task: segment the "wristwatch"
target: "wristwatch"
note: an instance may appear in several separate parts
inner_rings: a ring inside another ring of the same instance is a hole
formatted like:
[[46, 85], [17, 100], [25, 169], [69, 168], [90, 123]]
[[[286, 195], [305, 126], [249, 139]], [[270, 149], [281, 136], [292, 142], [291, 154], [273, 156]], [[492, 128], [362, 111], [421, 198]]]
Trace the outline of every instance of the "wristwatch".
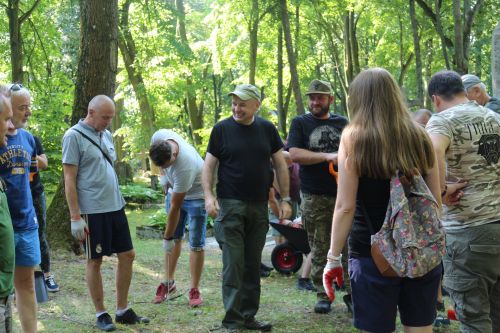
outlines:
[[291, 204], [292, 200], [291, 197], [287, 196], [289, 197], [283, 197], [281, 198], [281, 202], [286, 202], [290, 204]]

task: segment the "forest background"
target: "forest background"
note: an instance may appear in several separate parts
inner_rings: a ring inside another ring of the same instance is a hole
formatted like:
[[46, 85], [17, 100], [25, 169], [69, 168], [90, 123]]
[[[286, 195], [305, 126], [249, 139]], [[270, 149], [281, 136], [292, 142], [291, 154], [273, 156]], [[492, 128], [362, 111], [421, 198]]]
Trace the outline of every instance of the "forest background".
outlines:
[[[346, 115], [347, 90], [355, 75], [365, 68], [382, 66], [391, 72], [404, 92], [410, 109], [431, 108], [431, 102], [425, 92], [426, 85], [432, 74], [441, 69], [453, 69], [462, 74], [473, 73], [481, 77], [491, 91], [492, 74], [491, 69], [492, 33], [498, 23], [498, 2], [494, 0], [244, 0], [237, 1], [201, 0], [108, 0], [114, 4], [108, 8], [119, 22], [116, 37], [117, 66], [114, 96], [118, 112], [112, 127], [119, 160], [121, 179], [126, 178], [126, 169], [135, 173], [148, 169], [147, 152], [151, 135], [156, 129], [167, 128], [177, 131], [196, 147], [203, 157], [212, 125], [230, 114], [230, 98], [226, 95], [238, 83], [252, 83], [259, 87], [264, 97], [260, 115], [276, 124], [284, 139], [292, 117], [307, 111], [303, 94], [310, 80], [318, 78], [331, 82], [335, 93], [334, 112]], [[7, 15], [0, 15], [0, 81], [21, 83], [30, 89], [33, 97], [29, 130], [41, 138], [50, 162], [49, 170], [41, 174], [49, 195], [61, 189], [61, 140], [64, 132], [83, 115], [77, 108], [79, 62], [86, 29], [109, 29], [104, 25], [81, 19], [82, 7], [91, 19], [101, 12], [99, 1], [73, 0], [0, 0], [0, 9]], [[49, 231], [53, 220], [60, 226], [59, 213], [66, 212], [61, 194], [49, 208]], [[87, 50], [99, 54], [99, 44], [87, 45]], [[50, 232], [51, 238], [57, 237], [57, 233]]]

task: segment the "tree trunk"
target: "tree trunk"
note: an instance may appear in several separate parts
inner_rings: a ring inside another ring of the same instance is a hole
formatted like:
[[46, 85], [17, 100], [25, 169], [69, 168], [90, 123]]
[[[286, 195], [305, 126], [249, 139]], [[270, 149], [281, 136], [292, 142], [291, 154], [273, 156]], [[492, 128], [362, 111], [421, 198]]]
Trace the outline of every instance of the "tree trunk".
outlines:
[[[198, 107], [197, 100], [196, 91], [192, 81], [192, 78], [189, 73], [186, 79], [186, 89], [185, 96], [187, 100], [186, 105], [189, 116], [190, 125], [193, 139], [195, 145], [199, 145], [203, 142], [201, 136], [196, 131], [203, 128], [203, 114], [201, 108]], [[185, 18], [185, 9], [183, 0], [175, 0], [177, 15], [177, 34], [181, 42], [185, 47], [192, 54], [187, 37]]]
[[9, 36], [11, 56], [11, 68], [12, 82], [19, 83], [24, 83], [23, 58], [24, 60], [23, 43], [21, 29], [23, 23], [27, 20], [38, 5], [41, 0], [36, 0], [30, 8], [30, 9], [19, 16], [20, 9], [19, 8], [20, 0], [9, 0], [6, 9], [9, 22]]
[[468, 72], [465, 58], [464, 54], [463, 31], [461, 11], [461, 0], [453, 0], [453, 9], [454, 35], [454, 62], [455, 70], [460, 74], [465, 74]]
[[252, 0], [252, 8], [250, 13], [250, 17], [248, 27], [249, 32], [250, 36], [249, 69], [249, 84], [255, 85], [256, 68], [258, 40], [259, 11], [259, 0]]
[[138, 65], [135, 61], [136, 55], [136, 46], [129, 28], [129, 8], [132, 0], [126, 0], [120, 10], [121, 14], [119, 25], [118, 45], [127, 71], [128, 77], [138, 101], [140, 110], [143, 139], [143, 144], [142, 149], [147, 149], [149, 146], [149, 142], [155, 130], [154, 122], [155, 118], [155, 112], [149, 100], [146, 86]]
[[445, 64], [447, 69], [451, 69], [448, 53], [447, 46], [446, 38], [447, 38], [444, 33], [442, 26], [440, 14], [440, 0], [435, 0], [435, 14], [436, 30], [440, 38], [441, 42], [441, 47], [443, 55], [443, 59], [445, 60]]
[[287, 115], [284, 108], [283, 95], [284, 90], [283, 81], [283, 32], [282, 27], [278, 27], [278, 32], [277, 58], [277, 100], [278, 122], [278, 129], [285, 139], [287, 135], [286, 117]]
[[[118, 24], [117, 15], [117, 0], [80, 0], [80, 24], [81, 28], [80, 55], [77, 72], [77, 80], [75, 86], [75, 95], [71, 120], [71, 124], [75, 124], [79, 119], [86, 116], [88, 103], [95, 95], [104, 94], [113, 98], [115, 90], [117, 67], [118, 48], [117, 43], [118, 33], [117, 28]], [[69, 212], [65, 198], [63, 178], [62, 177], [51, 204], [47, 212], [47, 226], [50, 244], [54, 248], [72, 248], [77, 254], [80, 249], [79, 244], [75, 242], [71, 236], [69, 223], [70, 219]]]
[[492, 93], [495, 98], [500, 98], [500, 20], [493, 32], [492, 41], [492, 58], [491, 62], [492, 84], [493, 89]]
[[288, 10], [287, 7], [287, 0], [280, 0], [280, 4], [281, 16], [282, 23], [286, 46], [289, 63], [290, 70], [292, 82], [292, 87], [294, 94], [296, 103], [297, 113], [300, 115], [305, 113], [301, 92], [299, 79], [297, 70], [296, 59], [293, 47], [292, 39], [290, 30]]
[[422, 70], [422, 63], [420, 45], [420, 39], [418, 31], [418, 23], [416, 17], [415, 4], [415, 0], [409, 0], [409, 6], [410, 18], [412, 29], [413, 40], [414, 44], [415, 62], [416, 91], [417, 94], [416, 99], [416, 104], [420, 107], [422, 107], [424, 99], [423, 85]]

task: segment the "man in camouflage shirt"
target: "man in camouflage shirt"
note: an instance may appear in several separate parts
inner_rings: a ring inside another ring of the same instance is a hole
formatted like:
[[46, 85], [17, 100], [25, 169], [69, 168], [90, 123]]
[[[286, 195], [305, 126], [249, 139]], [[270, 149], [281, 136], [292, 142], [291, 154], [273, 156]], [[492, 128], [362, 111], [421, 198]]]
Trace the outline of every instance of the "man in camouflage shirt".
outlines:
[[455, 304], [455, 311], [461, 323], [461, 332], [500, 332], [500, 218], [499, 214], [500, 202], [500, 115], [467, 99], [462, 80], [455, 71], [441, 71], [434, 75], [429, 82], [428, 92], [438, 113], [432, 116], [426, 128], [432, 140], [436, 153], [440, 174], [444, 207], [442, 222], [446, 233], [447, 251], [443, 259], [445, 271], [443, 285], [449, 292]]

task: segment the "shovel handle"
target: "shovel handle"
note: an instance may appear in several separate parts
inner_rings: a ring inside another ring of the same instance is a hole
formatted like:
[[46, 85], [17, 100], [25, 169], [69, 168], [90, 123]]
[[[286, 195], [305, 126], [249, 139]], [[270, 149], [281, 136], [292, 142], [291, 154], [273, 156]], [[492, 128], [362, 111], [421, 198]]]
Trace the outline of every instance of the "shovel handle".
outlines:
[[335, 179], [338, 184], [338, 173], [339, 172], [335, 171], [334, 167], [334, 163], [333, 162], [329, 162], [328, 169], [329, 167], [329, 172]]

